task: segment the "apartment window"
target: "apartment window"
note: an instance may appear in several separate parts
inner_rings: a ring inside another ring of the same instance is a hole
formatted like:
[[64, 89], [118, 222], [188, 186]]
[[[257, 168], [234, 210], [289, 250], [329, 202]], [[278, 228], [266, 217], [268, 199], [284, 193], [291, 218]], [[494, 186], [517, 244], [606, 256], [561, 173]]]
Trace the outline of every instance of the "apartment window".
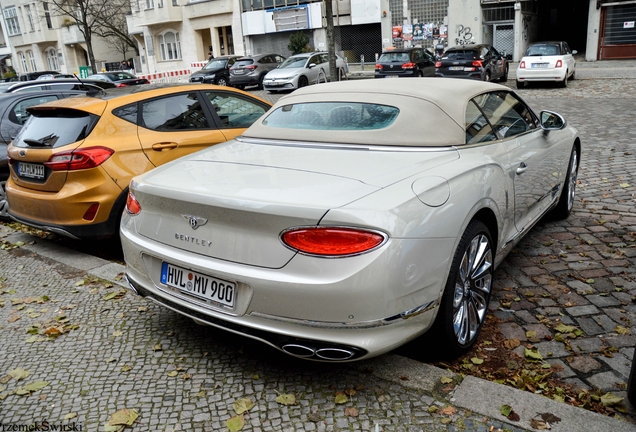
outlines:
[[3, 10], [8, 35], [11, 36], [22, 34], [21, 33], [17, 14], [16, 7], [10, 7]]
[[161, 54], [161, 59], [163, 61], [180, 59], [181, 57], [179, 36], [179, 32], [166, 31], [166, 32], [158, 36], [158, 40]]
[[146, 9], [154, 9], [154, 0], [146, 0]]
[[37, 71], [37, 68], [35, 58], [33, 52], [34, 51], [29, 50], [28, 52], [27, 50], [27, 55], [29, 62], [31, 66], [31, 70], [33, 71]]
[[175, 6], [179, 6], [179, 0], [172, 0], [172, 5]]
[[59, 70], [59, 65], [57, 51], [55, 48], [51, 47], [46, 50], [46, 55], [48, 67], [49, 70]]
[[31, 32], [35, 31], [35, 29], [33, 15], [30, 5], [26, 5], [24, 6], [27, 19], [29, 26]]
[[21, 51], [17, 53], [22, 67], [22, 71], [26, 73], [27, 72], [29, 72], [27, 61], [25, 56], [23, 52], [21, 52]]
[[44, 1], [43, 6], [45, 13], [45, 17], [48, 29], [53, 29], [53, 27], [50, 13], [48, 3]]
[[163, 0], [158, 0], [157, 4], [158, 8], [163, 8], [164, 4], [163, 6]]

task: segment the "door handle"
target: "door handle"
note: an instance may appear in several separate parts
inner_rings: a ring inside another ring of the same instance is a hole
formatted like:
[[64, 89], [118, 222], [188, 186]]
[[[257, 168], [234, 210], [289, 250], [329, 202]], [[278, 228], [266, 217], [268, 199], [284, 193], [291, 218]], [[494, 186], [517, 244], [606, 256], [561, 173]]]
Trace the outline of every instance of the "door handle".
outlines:
[[174, 142], [165, 142], [161, 143], [156, 143], [152, 145], [152, 149], [156, 151], [160, 151], [173, 149], [178, 147], [178, 144]]
[[516, 174], [519, 175], [523, 174], [527, 169], [528, 166], [527, 165], [525, 162], [522, 162], [516, 170]]

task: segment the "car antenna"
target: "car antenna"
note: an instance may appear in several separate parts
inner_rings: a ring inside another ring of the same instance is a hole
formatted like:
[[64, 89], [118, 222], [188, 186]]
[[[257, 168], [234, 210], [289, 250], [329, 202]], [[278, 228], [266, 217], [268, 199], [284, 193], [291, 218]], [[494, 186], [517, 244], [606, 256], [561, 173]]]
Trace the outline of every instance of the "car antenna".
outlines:
[[[93, 87], [92, 85], [86, 93], [87, 96], [93, 96], [100, 93], [105, 93], [103, 89], [98, 90], [91, 87]], [[73, 75], [83, 86], [87, 86], [88, 87], [86, 83], [83, 82], [79, 76], [75, 73], [73, 73]]]

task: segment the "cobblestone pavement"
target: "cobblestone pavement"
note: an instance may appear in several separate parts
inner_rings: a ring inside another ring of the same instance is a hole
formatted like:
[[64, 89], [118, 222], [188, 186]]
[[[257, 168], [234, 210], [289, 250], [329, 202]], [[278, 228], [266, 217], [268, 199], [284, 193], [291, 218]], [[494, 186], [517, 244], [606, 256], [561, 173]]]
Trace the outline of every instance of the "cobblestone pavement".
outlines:
[[[523, 430], [517, 425], [454, 406], [452, 385], [438, 380], [426, 390], [409, 385], [409, 375], [388, 380], [374, 372], [375, 361], [346, 365], [323, 365], [293, 360], [259, 343], [222, 331], [193, 324], [190, 320], [131, 295], [119, 293], [123, 287], [89, 277], [86, 272], [31, 252], [28, 244], [17, 244], [10, 230], [0, 226], [0, 240], [6, 247], [0, 251], [0, 378], [18, 367], [31, 373], [26, 379], [0, 379], [0, 424], [27, 424], [47, 420], [53, 424], [77, 424], [89, 431], [101, 430], [112, 413], [126, 407], [140, 412], [133, 431], [199, 431], [226, 430], [225, 421], [236, 415], [232, 403], [248, 396], [256, 404], [245, 417], [245, 431], [294, 430], [377, 430], [437, 430]], [[633, 101], [636, 96], [636, 82], [622, 73], [621, 79], [577, 79], [566, 89], [543, 86], [518, 91], [534, 108], [556, 110], [581, 132], [583, 150], [576, 201], [572, 215], [566, 221], [545, 221], [537, 225], [498, 268], [491, 312], [504, 321], [498, 327], [503, 335], [536, 346], [563, 380], [581, 388], [602, 390], [623, 397], [636, 342], [636, 178], [636, 130], [633, 126]], [[575, 325], [583, 333], [566, 345], [556, 340], [555, 324]], [[286, 406], [275, 401], [280, 394], [295, 394], [298, 405]], [[39, 380], [49, 383], [39, 390], [13, 391]], [[348, 395], [345, 404], [335, 403], [338, 392]], [[527, 331], [535, 331], [538, 342], [528, 340]], [[636, 413], [632, 408], [625, 416], [633, 420]], [[272, 101], [279, 96], [263, 94]], [[634, 429], [626, 422], [624, 430]]]

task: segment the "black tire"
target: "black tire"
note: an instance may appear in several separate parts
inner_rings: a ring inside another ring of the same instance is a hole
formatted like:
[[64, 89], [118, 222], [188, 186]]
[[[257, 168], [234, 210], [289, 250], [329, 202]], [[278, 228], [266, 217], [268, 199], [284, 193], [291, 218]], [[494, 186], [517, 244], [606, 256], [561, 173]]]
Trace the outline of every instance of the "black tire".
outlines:
[[578, 171], [580, 163], [580, 156], [576, 147], [573, 147], [571, 154], [567, 174], [563, 186], [559, 200], [555, 208], [550, 212], [550, 216], [554, 219], [564, 219], [569, 216], [573, 207], [576, 190], [576, 184], [578, 176]]
[[491, 76], [490, 71], [486, 71], [484, 77], [484, 81], [486, 82], [490, 82], [491, 80]]
[[566, 88], [567, 88], [568, 84], [568, 72], [566, 71], [565, 77], [561, 83], [560, 84], [561, 87]]
[[419, 71], [418, 69], [417, 74], [416, 76], [419, 77], [423, 77], [423, 73], [420, 69]]
[[298, 88], [301, 88], [306, 86], [309, 84], [308, 80], [306, 76], [300, 76], [298, 82]]
[[576, 71], [573, 71], [571, 76], [570, 79], [573, 80], [575, 79]]
[[510, 66], [506, 65], [505, 71], [503, 76], [500, 78], [500, 82], [506, 82], [508, 79], [509, 67]]
[[228, 86], [229, 83], [227, 77], [223, 76], [218, 77], [216, 81], [216, 84], [220, 86]]
[[263, 83], [265, 76], [265, 74], [259, 76], [258, 84], [258, 88], [259, 90], [263, 90]]
[[454, 256], [438, 313], [432, 328], [428, 332], [436, 344], [434, 349], [439, 349], [441, 357], [454, 358], [464, 354], [473, 346], [477, 339], [487, 315], [491, 292], [494, 270], [494, 250], [490, 233], [485, 224], [478, 220], [474, 220], [469, 223], [461, 238]]
[[525, 82], [522, 82], [518, 80], [516, 80], [516, 85], [517, 89], [523, 89], [525, 86]]
[[2, 180], [1, 182], [0, 180], [0, 220], [10, 220], [10, 218], [8, 212], [9, 207], [8, 202], [6, 198], [5, 185], [6, 187], [6, 180]]

